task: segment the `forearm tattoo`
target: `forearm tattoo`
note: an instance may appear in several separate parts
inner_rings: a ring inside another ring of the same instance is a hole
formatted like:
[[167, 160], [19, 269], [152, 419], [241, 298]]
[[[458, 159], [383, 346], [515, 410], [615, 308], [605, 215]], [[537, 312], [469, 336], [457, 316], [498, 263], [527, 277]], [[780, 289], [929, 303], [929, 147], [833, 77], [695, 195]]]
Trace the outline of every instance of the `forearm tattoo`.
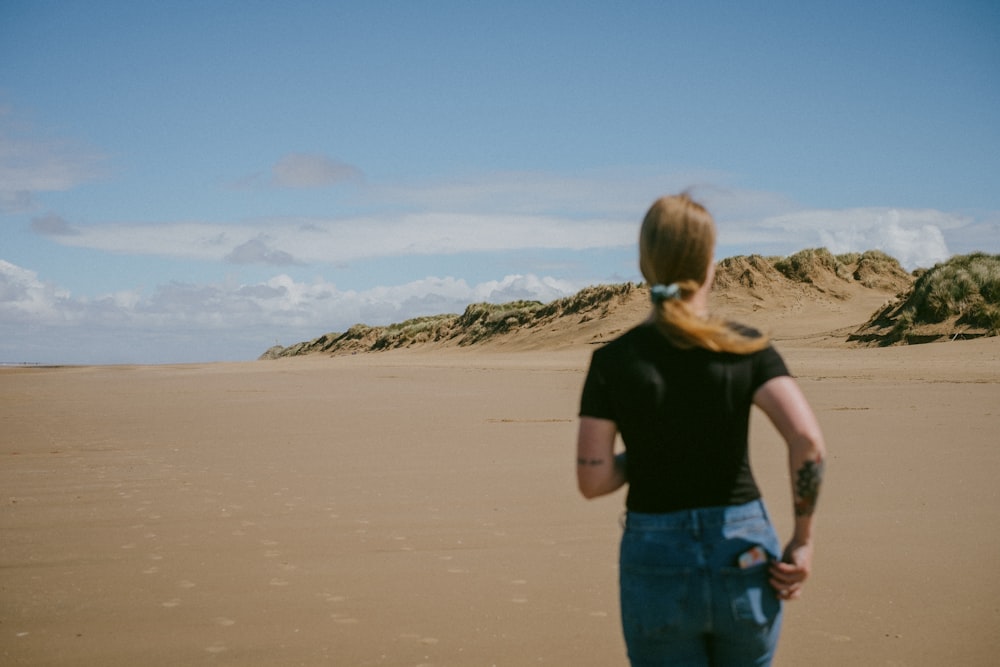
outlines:
[[823, 477], [825, 464], [823, 459], [815, 461], [805, 461], [797, 472], [795, 478], [795, 516], [811, 516], [815, 510]]
[[594, 466], [603, 465], [605, 462], [605, 460], [600, 458], [590, 459], [579, 457], [577, 459], [577, 465], [584, 466]]

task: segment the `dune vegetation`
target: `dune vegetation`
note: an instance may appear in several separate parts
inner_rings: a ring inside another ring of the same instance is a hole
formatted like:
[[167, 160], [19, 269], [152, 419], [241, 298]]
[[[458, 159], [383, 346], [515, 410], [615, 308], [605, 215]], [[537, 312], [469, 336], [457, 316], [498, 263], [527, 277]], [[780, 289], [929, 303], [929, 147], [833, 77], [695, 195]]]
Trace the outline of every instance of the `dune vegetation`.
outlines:
[[313, 340], [288, 347], [274, 346], [263, 354], [261, 359], [275, 358], [317, 353], [346, 353], [384, 350], [436, 343], [466, 346], [484, 342], [521, 329], [539, 327], [562, 317], [580, 314], [585, 321], [589, 315], [596, 318], [617, 300], [627, 297], [637, 286], [632, 283], [614, 285], [602, 285], [587, 287], [574, 295], [556, 300], [547, 304], [531, 300], [522, 300], [498, 304], [486, 303], [471, 303], [462, 314], [447, 314], [415, 318], [396, 324], [382, 326], [354, 325], [344, 333], [328, 333]]
[[966, 338], [1000, 335], [1000, 255], [975, 253], [967, 255], [958, 255], [927, 270], [919, 272], [911, 290], [873, 315], [870, 320], [848, 339], [869, 344], [886, 345], [928, 342], [945, 338]]
[[[980, 253], [955, 257], [930, 269], [907, 273], [896, 259], [878, 250], [836, 255], [824, 248], [806, 249], [787, 257], [739, 256], [721, 260], [716, 267], [715, 290], [729, 302], [749, 302], [756, 308], [821, 299], [842, 301], [869, 289], [893, 298], [852, 334], [838, 334], [858, 345], [912, 344], [943, 339], [988, 336], [1000, 334], [1000, 256]], [[289, 347], [273, 346], [260, 357], [266, 359], [312, 354], [345, 354], [432, 345], [463, 347], [561, 329], [592, 327], [621, 307], [644, 300], [646, 286], [630, 283], [588, 287], [575, 294], [546, 304], [528, 299], [499, 304], [477, 303], [468, 305], [463, 313], [418, 317], [385, 326], [354, 325], [342, 333], [333, 332]]]
[[839, 288], [854, 282], [869, 289], [899, 290], [909, 286], [913, 281], [912, 276], [905, 271], [896, 259], [878, 250], [834, 255], [825, 248], [813, 248], [800, 251], [787, 257], [739, 256], [723, 259], [718, 263], [715, 288], [730, 288], [738, 286], [752, 289], [756, 288], [777, 287], [791, 283], [811, 286], [827, 292], [837, 292]]

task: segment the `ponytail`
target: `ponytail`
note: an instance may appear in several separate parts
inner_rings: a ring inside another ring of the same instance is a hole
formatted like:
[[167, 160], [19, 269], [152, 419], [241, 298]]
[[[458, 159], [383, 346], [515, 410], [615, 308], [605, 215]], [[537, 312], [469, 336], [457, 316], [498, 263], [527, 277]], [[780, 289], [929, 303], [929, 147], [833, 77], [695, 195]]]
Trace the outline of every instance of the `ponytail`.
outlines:
[[[696, 313], [681, 296], [686, 293], [692, 293], [700, 287], [692, 281], [686, 281], [687, 285], [683, 286], [677, 283], [666, 286], [659, 284], [651, 286], [651, 296], [654, 306], [654, 321], [661, 333], [677, 347], [684, 349], [699, 347], [715, 352], [747, 354], [766, 348], [769, 344], [769, 339], [762, 335], [748, 335], [734, 328], [724, 320], [711, 317], [703, 317]], [[664, 291], [674, 292], [669, 288], [677, 286], [677, 296], [669, 296], [663, 299]]]
[[765, 348], [770, 343], [766, 337], [745, 334], [718, 318], [706, 318], [693, 311], [686, 299], [699, 290], [703, 283], [711, 279], [711, 265], [715, 242], [715, 224], [707, 210], [685, 194], [660, 198], [651, 207], [644, 218], [639, 237], [639, 267], [650, 286], [650, 294], [653, 301], [656, 326], [671, 342], [681, 348], [701, 347], [712, 351], [745, 354]]

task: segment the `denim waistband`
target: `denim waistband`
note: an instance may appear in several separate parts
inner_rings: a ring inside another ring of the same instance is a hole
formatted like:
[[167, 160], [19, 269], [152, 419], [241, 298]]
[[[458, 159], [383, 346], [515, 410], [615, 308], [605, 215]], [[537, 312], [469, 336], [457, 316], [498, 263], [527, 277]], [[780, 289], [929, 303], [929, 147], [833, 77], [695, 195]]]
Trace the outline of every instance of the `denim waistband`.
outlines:
[[738, 523], [743, 521], [763, 519], [770, 521], [763, 500], [759, 499], [740, 505], [696, 508], [656, 514], [627, 511], [623, 519], [623, 527], [628, 530], [653, 531], [688, 530], [707, 529]]

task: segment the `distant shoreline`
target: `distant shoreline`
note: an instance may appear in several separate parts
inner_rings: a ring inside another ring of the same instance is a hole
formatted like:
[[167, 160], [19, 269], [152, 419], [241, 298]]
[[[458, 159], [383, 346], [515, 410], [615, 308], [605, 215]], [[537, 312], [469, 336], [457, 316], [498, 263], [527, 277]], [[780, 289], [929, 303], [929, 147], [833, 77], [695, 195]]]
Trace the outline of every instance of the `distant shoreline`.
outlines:
[[59, 368], [71, 366], [77, 366], [81, 364], [54, 363], [46, 362], [6, 362], [0, 361], [0, 368]]

